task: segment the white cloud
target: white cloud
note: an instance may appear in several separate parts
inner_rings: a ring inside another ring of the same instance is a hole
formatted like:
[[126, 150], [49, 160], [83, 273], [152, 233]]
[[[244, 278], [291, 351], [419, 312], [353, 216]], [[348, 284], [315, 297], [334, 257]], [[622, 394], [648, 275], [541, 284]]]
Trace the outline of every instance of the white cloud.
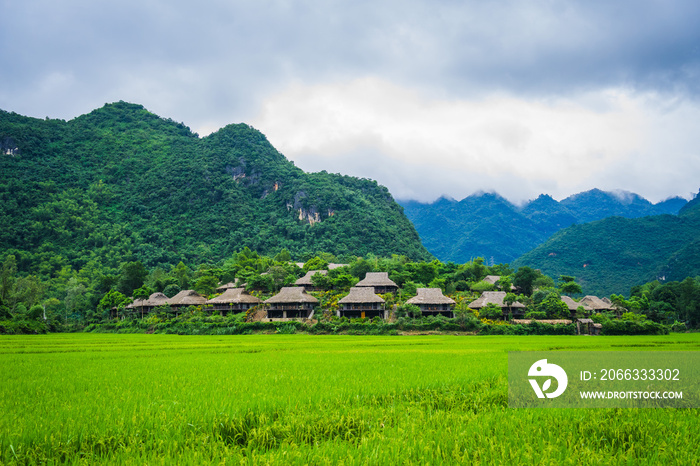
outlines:
[[377, 78], [365, 78], [344, 82], [313, 86], [296, 84], [266, 99], [260, 113], [251, 123], [266, 134], [274, 146], [303, 168], [314, 171], [322, 169], [373, 178], [386, 185], [396, 197], [429, 200], [443, 194], [461, 198], [477, 190], [494, 190], [517, 201], [545, 192], [560, 198], [591, 187], [628, 189], [653, 198], [661, 198], [687, 190], [695, 191], [697, 182], [690, 178], [683, 167], [697, 158], [700, 137], [688, 128], [700, 115], [697, 105], [684, 101], [669, 109], [663, 106], [664, 101], [659, 95], [638, 95], [619, 89], [592, 92], [571, 98], [530, 99], [504, 94], [492, 94], [477, 100], [443, 100], [427, 98], [417, 92]]

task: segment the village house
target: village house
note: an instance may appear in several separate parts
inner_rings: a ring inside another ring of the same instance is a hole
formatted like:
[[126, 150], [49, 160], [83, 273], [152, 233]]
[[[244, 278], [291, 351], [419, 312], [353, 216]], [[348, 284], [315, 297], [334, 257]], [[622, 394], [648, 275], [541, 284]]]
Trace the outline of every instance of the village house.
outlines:
[[385, 300], [379, 296], [374, 292], [374, 288], [370, 287], [352, 287], [348, 295], [338, 301], [339, 307], [337, 314], [338, 317], [356, 318], [370, 318], [377, 317], [386, 318], [385, 309]]
[[206, 298], [200, 295], [193, 290], [182, 290], [174, 296], [168, 300], [169, 306], [177, 313], [181, 312], [182, 309], [191, 306], [201, 306], [205, 304]]
[[440, 288], [417, 288], [417, 295], [407, 300], [405, 304], [412, 304], [419, 307], [423, 316], [436, 315], [442, 315], [450, 318], [454, 317], [453, 307], [456, 304], [454, 300], [448, 297], [444, 296]]
[[267, 314], [269, 319], [282, 319], [293, 318], [312, 319], [314, 312], [314, 307], [320, 302], [316, 298], [308, 294], [303, 287], [283, 287], [278, 294], [263, 302], [268, 306]]
[[222, 294], [207, 301], [206, 304], [213, 312], [219, 312], [220, 315], [223, 316], [229, 313], [235, 313], [246, 312], [251, 308], [262, 303], [262, 300], [249, 294], [244, 288], [227, 288]]
[[388, 272], [368, 272], [363, 280], [362, 280], [355, 285], [357, 287], [370, 287], [374, 288], [374, 292], [378, 294], [395, 293], [398, 291], [398, 287], [395, 282], [389, 279]]
[[324, 270], [315, 270], [311, 271], [308, 271], [305, 276], [300, 278], [296, 280], [295, 285], [302, 287], [307, 291], [320, 291], [321, 288], [314, 286], [311, 279], [315, 274], [327, 275], [328, 271]]
[[619, 310], [609, 299], [605, 298], [602, 299], [592, 295], [588, 295], [583, 298], [579, 301], [579, 304], [583, 304], [591, 308], [592, 312], [596, 313], [603, 312], [614, 311], [619, 314]]
[[512, 314], [514, 316], [523, 316], [526, 311], [526, 306], [518, 301], [514, 302], [510, 305], [505, 304], [504, 300], [507, 293], [503, 291], [488, 291], [483, 293], [479, 298], [469, 303], [468, 307], [471, 309], [479, 310], [485, 307], [490, 303], [494, 304], [502, 309], [504, 315]]
[[133, 312], [141, 313], [142, 317], [145, 314], [150, 312], [157, 307], [167, 305], [169, 305], [169, 299], [166, 295], [161, 292], [157, 292], [150, 295], [148, 299], [142, 300], [136, 299], [130, 304], [125, 307], [125, 310]]
[[592, 311], [591, 307], [584, 303], [575, 301], [571, 297], [567, 296], [561, 296], [561, 300], [566, 304], [572, 316], [574, 316], [577, 312], [579, 307], [582, 307], [585, 315], [588, 316]]

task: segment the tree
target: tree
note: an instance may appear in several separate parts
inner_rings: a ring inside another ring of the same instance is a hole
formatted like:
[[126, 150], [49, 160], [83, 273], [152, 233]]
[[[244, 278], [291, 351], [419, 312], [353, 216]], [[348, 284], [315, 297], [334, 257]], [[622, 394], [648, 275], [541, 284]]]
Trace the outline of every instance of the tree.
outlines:
[[87, 290], [85, 286], [78, 281], [76, 277], [72, 277], [69, 281], [66, 290], [65, 306], [68, 313], [74, 316], [78, 315], [82, 318], [84, 317], [87, 310], [88, 302], [88, 297], [86, 296]]
[[509, 311], [511, 311], [511, 307], [517, 300], [517, 295], [511, 292], [508, 292], [504, 298], [503, 302], [509, 309]]
[[204, 275], [197, 280], [194, 289], [198, 293], [205, 295], [210, 295], [215, 292], [218, 285], [219, 280], [215, 276], [211, 275]]
[[533, 292], [533, 286], [535, 281], [538, 277], [539, 273], [527, 266], [523, 266], [518, 269], [513, 278], [513, 285], [520, 289], [521, 292], [526, 295], [531, 296]]
[[317, 256], [307, 261], [304, 265], [303, 270], [306, 272], [314, 270], [328, 270], [328, 262]]
[[107, 312], [112, 309], [115, 308], [117, 312], [116, 313], [117, 319], [119, 316], [119, 310], [123, 309], [124, 305], [128, 302], [128, 298], [118, 291], [114, 290], [111, 290], [103, 296], [98, 305], [98, 310], [102, 312]]
[[479, 311], [479, 317], [489, 319], [498, 319], [503, 317], [503, 312], [501, 308], [497, 305], [493, 303], [489, 303]]
[[141, 300], [141, 306], [140, 304], [141, 312], [141, 316], [143, 319], [143, 312], [144, 310], [143, 301], [147, 299], [152, 294], [152, 290], [147, 287], [145, 285], [133, 291], [133, 296], [134, 300]]
[[170, 273], [176, 280], [177, 285], [182, 289], [187, 289], [189, 285], [190, 277], [190, 270], [181, 260], [177, 265], [172, 268]]
[[562, 293], [566, 295], [571, 295], [582, 294], [582, 289], [580, 285], [575, 282], [575, 277], [566, 275], [561, 275], [559, 278], [559, 288]]
[[171, 298], [181, 291], [180, 287], [178, 285], [174, 284], [171, 284], [167, 285], [163, 291], [163, 292], [167, 297]]
[[0, 305], [5, 305], [11, 308], [10, 299], [14, 293], [15, 275], [17, 271], [17, 266], [16, 257], [13, 255], [8, 255], [3, 263], [0, 275]]
[[117, 287], [118, 291], [119, 291], [126, 296], [130, 295], [137, 289], [143, 286], [148, 273], [143, 264], [138, 261], [124, 263], [120, 269], [120, 275]]
[[536, 310], [540, 312], [545, 312], [549, 318], [557, 319], [570, 317], [570, 312], [567, 305], [561, 299], [560, 295], [556, 292], [551, 292], [547, 294], [546, 298], [537, 305]]
[[288, 262], [292, 260], [291, 255], [289, 251], [285, 248], [280, 251], [273, 259], [277, 262]]
[[501, 277], [496, 283], [496, 284], [501, 290], [506, 292], [507, 293], [511, 292], [512, 287], [512, 283], [510, 277], [511, 276], [501, 276]]

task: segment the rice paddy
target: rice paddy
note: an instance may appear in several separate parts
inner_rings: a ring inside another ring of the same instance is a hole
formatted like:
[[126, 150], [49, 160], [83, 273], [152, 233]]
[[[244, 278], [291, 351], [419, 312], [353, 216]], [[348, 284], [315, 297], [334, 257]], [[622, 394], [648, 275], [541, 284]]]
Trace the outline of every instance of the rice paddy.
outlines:
[[0, 464], [442, 464], [446, 463], [605, 464], [700, 464], [700, 415], [697, 409], [510, 409], [507, 404], [507, 351], [608, 350], [700, 350], [700, 334], [624, 337], [514, 336], [324, 336], [290, 335], [211, 336], [59, 334], [55, 335], [2, 337], [0, 344]]

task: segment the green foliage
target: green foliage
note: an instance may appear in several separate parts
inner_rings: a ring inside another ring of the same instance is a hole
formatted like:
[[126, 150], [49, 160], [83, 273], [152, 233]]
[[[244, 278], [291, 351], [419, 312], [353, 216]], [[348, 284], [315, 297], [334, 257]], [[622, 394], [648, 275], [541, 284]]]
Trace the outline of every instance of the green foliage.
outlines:
[[489, 303], [479, 311], [479, 317], [489, 319], [499, 319], [503, 317], [503, 313], [502, 309], [498, 306], [492, 303]]
[[567, 305], [562, 301], [560, 295], [556, 292], [549, 292], [543, 300], [536, 304], [536, 311], [547, 314], [545, 315], [551, 319], [562, 319], [570, 317], [570, 312]]
[[[118, 276], [117, 290], [127, 296], [144, 284], [160, 292], [172, 283], [186, 290], [194, 287], [194, 277], [184, 264], [216, 263], [230, 257], [242, 246], [270, 255], [277, 254], [277, 262], [288, 262], [292, 256], [317, 255], [316, 251], [327, 251], [322, 260], [338, 255], [403, 254], [415, 260], [432, 258], [421, 244], [417, 234], [387, 190], [373, 181], [325, 173], [306, 174], [278, 153], [261, 133], [245, 124], [228, 126], [202, 139], [181, 124], [156, 116], [140, 106], [119, 101], [67, 122], [56, 120], [40, 120], [0, 111], [0, 138], [12, 141], [20, 150], [12, 156], [0, 155], [0, 218], [4, 219], [0, 239], [1, 260], [13, 255], [19, 278], [33, 274], [42, 282], [74, 273], [90, 273], [92, 277], [78, 277], [85, 287], [90, 307], [95, 307], [101, 295], [112, 289]], [[64, 300], [63, 289], [50, 289], [50, 294]], [[0, 283], [0, 300], [8, 288]]]
[[535, 282], [541, 274], [527, 266], [524, 266], [519, 268], [515, 274], [514, 274], [512, 282], [514, 286], [520, 290], [520, 292], [526, 295], [531, 296], [533, 292]]
[[475, 283], [470, 286], [470, 289], [475, 292], [482, 293], [486, 291], [491, 291], [495, 290], [496, 286], [490, 283], [484, 281], [480, 281], [480, 282]]
[[666, 215], [629, 219], [614, 217], [588, 224], [574, 225], [554, 235], [546, 242], [514, 261], [512, 265], [536, 268], [548, 275], [555, 276], [575, 274], [584, 294], [607, 295], [662, 277], [668, 280], [682, 280], [686, 277], [700, 275], [700, 241], [700, 209], [693, 207], [676, 216]]

